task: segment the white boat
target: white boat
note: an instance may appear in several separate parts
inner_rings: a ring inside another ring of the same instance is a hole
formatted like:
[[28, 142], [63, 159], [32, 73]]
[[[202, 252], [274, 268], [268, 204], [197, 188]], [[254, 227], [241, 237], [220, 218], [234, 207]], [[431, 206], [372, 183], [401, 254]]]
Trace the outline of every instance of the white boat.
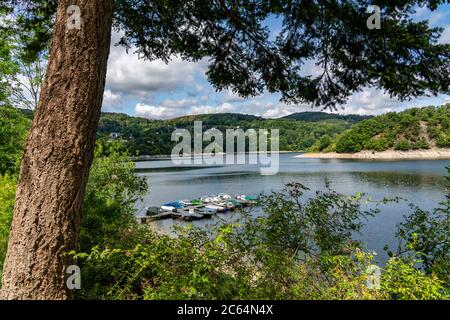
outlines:
[[182, 200], [180, 201], [179, 201], [182, 205], [187, 206], [193, 205], [192, 204], [190, 200]]
[[228, 209], [233, 209], [235, 208], [234, 204], [228, 201], [220, 201], [222, 202], [214, 203], [214, 204], [225, 208]]
[[218, 212], [222, 212], [226, 210], [227, 209], [223, 206], [218, 205], [214, 204], [209, 204], [205, 206], [205, 208], [210, 209], [216, 210]]
[[215, 195], [211, 195], [209, 196], [205, 196], [200, 198], [201, 202], [202, 200], [203, 202], [204, 203], [219, 202], [220, 200], [221, 199], [217, 196]]
[[163, 206], [165, 205], [161, 206], [161, 209], [165, 211], [175, 211], [176, 208], [172, 206]]
[[212, 202], [212, 198], [210, 197], [204, 196], [199, 199], [204, 203], [208, 203]]
[[219, 199], [224, 200], [228, 200], [232, 198], [229, 194], [224, 193], [220, 193], [218, 196]]

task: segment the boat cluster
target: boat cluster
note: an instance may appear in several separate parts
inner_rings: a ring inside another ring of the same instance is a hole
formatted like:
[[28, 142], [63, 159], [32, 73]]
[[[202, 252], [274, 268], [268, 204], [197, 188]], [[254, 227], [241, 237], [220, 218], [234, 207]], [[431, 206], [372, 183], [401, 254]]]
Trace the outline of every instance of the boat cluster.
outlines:
[[143, 222], [173, 218], [186, 221], [200, 220], [201, 219], [210, 218], [217, 213], [223, 213], [243, 207], [257, 204], [258, 198], [245, 195], [230, 196], [229, 194], [222, 193], [218, 195], [204, 196], [197, 199], [189, 200], [182, 200], [166, 203], [160, 206], [154, 206], [146, 208], [146, 217], [141, 218], [142, 223]]

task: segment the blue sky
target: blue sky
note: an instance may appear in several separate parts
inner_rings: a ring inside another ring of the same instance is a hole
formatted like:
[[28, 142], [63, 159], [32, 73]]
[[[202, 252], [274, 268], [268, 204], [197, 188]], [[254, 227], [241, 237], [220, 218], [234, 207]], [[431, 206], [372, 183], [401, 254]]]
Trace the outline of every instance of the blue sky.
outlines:
[[[279, 102], [279, 94], [265, 94], [261, 96], [244, 99], [230, 92], [217, 92], [208, 82], [205, 76], [207, 65], [206, 59], [197, 63], [185, 62], [175, 57], [168, 65], [161, 61], [148, 61], [140, 60], [131, 51], [127, 54], [124, 48], [112, 46], [108, 67], [107, 79], [103, 107], [103, 111], [120, 112], [135, 116], [145, 117], [151, 119], [166, 119], [191, 114], [231, 112], [252, 114], [269, 118], [275, 118], [298, 112], [315, 110], [306, 105], [286, 105]], [[367, 88], [351, 96], [347, 103], [337, 112], [347, 114], [351, 113], [362, 114], [379, 114], [391, 111], [398, 111], [411, 107], [430, 105], [439, 105], [450, 101], [450, 95], [440, 95], [436, 97], [421, 97], [405, 102], [401, 102], [396, 99], [392, 99], [382, 91], [371, 88]], [[425, 8], [418, 8], [415, 15], [416, 20], [428, 20], [431, 26], [437, 26], [445, 28], [440, 41], [446, 43], [450, 43], [450, 4], [441, 5], [438, 10], [431, 12]], [[311, 73], [318, 72], [318, 68], [311, 61], [305, 64], [305, 72]], [[269, 26], [275, 34], [280, 28], [280, 22], [273, 19], [268, 21]], [[113, 37], [113, 44], [119, 37], [116, 33]]]

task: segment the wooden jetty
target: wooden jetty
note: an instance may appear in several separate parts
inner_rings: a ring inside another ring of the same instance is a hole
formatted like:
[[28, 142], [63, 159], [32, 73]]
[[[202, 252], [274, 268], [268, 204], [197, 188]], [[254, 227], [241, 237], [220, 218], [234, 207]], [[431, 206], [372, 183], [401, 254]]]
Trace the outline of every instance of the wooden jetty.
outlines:
[[224, 193], [217, 195], [205, 196], [191, 200], [182, 200], [166, 203], [165, 203], [159, 207], [155, 206], [149, 207], [146, 210], [146, 216], [140, 218], [142, 223], [146, 223], [152, 221], [166, 219], [175, 219], [185, 221], [190, 221], [199, 220], [212, 217], [215, 213], [223, 213], [244, 207], [257, 204], [258, 199], [257, 198], [244, 195], [238, 195], [234, 197]]

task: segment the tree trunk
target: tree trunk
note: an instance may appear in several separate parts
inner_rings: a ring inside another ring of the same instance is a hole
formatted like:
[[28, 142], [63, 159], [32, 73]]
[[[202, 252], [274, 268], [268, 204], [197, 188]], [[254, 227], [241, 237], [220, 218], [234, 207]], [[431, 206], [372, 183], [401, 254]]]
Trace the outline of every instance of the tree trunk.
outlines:
[[[63, 253], [77, 248], [81, 217], [81, 210], [86, 182], [93, 155], [96, 134], [102, 102], [110, 44], [114, 0], [59, 0], [56, 19], [52, 38], [50, 57], [39, 103], [32, 126], [21, 165], [20, 180], [18, 185], [12, 225], [3, 277], [2, 299], [67, 299], [71, 297], [71, 292], [66, 285], [66, 268], [71, 262]], [[70, 5], [77, 5], [81, 10], [81, 24], [79, 30], [68, 24], [70, 14], [66, 11]]]

